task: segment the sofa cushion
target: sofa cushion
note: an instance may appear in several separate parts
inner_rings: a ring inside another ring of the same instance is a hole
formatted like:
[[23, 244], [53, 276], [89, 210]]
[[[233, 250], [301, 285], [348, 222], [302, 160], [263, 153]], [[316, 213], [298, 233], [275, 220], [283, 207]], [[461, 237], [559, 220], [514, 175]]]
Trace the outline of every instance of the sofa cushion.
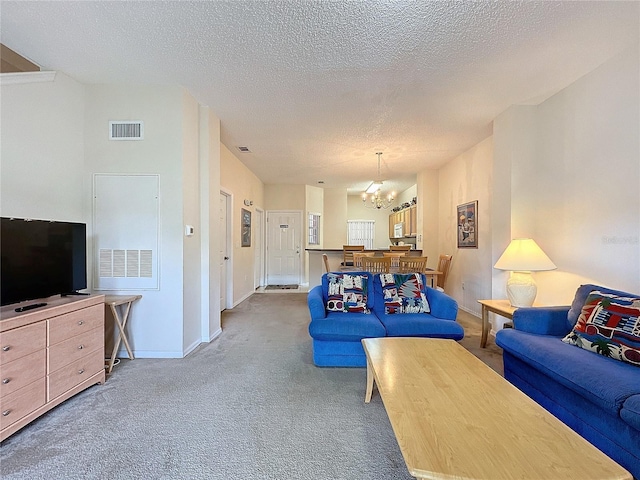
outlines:
[[375, 315], [359, 313], [353, 313], [345, 314], [341, 312], [328, 312], [326, 318], [312, 320], [309, 326], [309, 332], [311, 337], [317, 340], [351, 341], [358, 342], [363, 338], [384, 337], [386, 332], [384, 327]]
[[460, 324], [453, 320], [449, 320], [436, 318], [429, 314], [418, 314], [388, 315], [381, 315], [380, 319], [386, 330], [387, 336], [394, 337], [405, 336], [418, 337], [441, 338], [457, 340], [461, 340], [464, 336], [464, 329]]
[[424, 285], [421, 274], [416, 273], [408, 274], [379, 274], [379, 278], [382, 289], [386, 314], [430, 313], [430, 307], [424, 292]]
[[635, 429], [640, 431], [640, 393], [630, 397], [626, 399], [620, 412], [620, 416], [624, 421]]
[[364, 275], [356, 274], [327, 273], [327, 311], [336, 312], [369, 313], [367, 305], [368, 293], [368, 276]]
[[563, 342], [621, 361], [640, 366], [640, 298], [619, 296], [595, 290], [588, 295], [576, 324], [571, 332], [564, 337]]
[[635, 394], [640, 394], [640, 372], [637, 367], [623, 362], [618, 362], [603, 356], [595, 355], [588, 351], [571, 346], [562, 342], [562, 337], [556, 337], [526, 333], [513, 329], [503, 329], [496, 336], [496, 344], [514, 356], [612, 414], [616, 417], [625, 399]]

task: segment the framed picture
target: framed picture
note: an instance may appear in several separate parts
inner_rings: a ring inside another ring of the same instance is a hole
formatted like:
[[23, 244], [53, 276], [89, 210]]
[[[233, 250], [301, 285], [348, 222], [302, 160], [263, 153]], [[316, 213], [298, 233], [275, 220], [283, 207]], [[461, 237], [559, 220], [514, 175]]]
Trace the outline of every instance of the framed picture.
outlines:
[[478, 248], [477, 229], [477, 212], [478, 200], [457, 206], [457, 236], [458, 240], [457, 244], [458, 248]]
[[245, 209], [241, 209], [241, 247], [251, 247], [251, 212]]

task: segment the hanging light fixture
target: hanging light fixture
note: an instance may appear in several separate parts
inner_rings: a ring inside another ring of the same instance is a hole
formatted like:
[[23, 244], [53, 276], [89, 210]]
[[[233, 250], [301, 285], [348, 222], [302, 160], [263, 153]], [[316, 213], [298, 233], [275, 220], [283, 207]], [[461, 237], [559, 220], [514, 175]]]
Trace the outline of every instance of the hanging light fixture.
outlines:
[[377, 180], [373, 181], [371, 184], [362, 195], [362, 199], [366, 208], [385, 209], [390, 207], [394, 199], [394, 193], [392, 192], [385, 197], [381, 194], [381, 190], [383, 183], [380, 179], [380, 158], [383, 152], [377, 152], [378, 160], [378, 171]]

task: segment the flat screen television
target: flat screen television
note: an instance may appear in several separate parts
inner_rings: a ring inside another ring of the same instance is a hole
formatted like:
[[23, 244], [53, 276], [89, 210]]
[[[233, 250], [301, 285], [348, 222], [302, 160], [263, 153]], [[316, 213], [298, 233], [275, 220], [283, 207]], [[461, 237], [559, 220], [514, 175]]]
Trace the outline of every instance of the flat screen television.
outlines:
[[72, 294], [87, 287], [86, 248], [86, 224], [41, 220], [31, 220], [1, 217], [0, 223], [0, 302], [2, 306], [24, 301], [44, 298], [59, 294]]

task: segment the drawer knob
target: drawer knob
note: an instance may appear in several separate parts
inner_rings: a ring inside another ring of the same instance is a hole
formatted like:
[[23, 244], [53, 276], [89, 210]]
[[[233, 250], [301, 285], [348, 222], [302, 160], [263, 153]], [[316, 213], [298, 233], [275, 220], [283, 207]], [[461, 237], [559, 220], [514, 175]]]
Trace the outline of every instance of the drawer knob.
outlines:
[[80, 369], [78, 372], [79, 375], [83, 374], [85, 370], [84, 369]]
[[84, 348], [84, 347], [82, 344], [78, 346], [79, 351], [80, 350]]
[[78, 320], [78, 325], [83, 325], [84, 323], [84, 321], [80, 320], [79, 322]]
[[6, 410], [2, 412], [2, 416], [6, 417], [7, 416], [11, 413], [11, 410]]
[[5, 378], [2, 380], [2, 384], [8, 384], [10, 382], [10, 378]]
[[3, 347], [2, 346], [2, 350], [6, 352], [7, 351], [9, 351], [11, 347], [8, 345]]

